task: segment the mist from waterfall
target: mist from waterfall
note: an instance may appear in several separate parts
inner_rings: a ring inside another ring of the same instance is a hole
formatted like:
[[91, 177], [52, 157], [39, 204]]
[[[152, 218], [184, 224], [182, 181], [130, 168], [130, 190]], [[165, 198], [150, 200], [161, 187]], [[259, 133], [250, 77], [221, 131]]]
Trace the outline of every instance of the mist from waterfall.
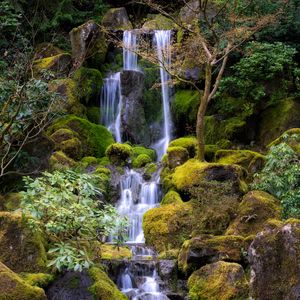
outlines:
[[154, 146], [157, 152], [159, 161], [166, 152], [169, 143], [171, 139], [172, 119], [171, 121], [170, 106], [171, 84], [171, 78], [169, 74], [166, 70], [171, 64], [171, 30], [154, 30], [154, 42], [156, 46], [157, 56], [159, 61], [160, 69], [160, 76], [162, 97], [163, 107], [163, 133], [162, 137]]

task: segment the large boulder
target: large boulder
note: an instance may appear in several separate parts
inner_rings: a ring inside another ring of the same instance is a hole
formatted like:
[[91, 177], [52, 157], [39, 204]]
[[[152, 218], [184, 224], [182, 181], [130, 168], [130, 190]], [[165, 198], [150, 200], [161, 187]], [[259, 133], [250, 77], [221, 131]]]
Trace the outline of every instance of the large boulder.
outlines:
[[180, 251], [178, 258], [178, 263], [179, 269], [186, 273], [190, 273], [206, 264], [215, 262], [221, 260], [231, 262], [236, 262], [240, 263], [243, 259], [241, 249], [245, 248], [245, 242], [243, 237], [237, 236], [220, 236], [202, 235], [193, 238], [184, 242], [183, 246]]
[[175, 28], [175, 26], [174, 22], [170, 19], [160, 14], [149, 14], [145, 23], [143, 24], [142, 29], [145, 30], [171, 30]]
[[113, 8], [109, 9], [103, 17], [102, 20], [102, 25], [108, 29], [111, 30], [130, 30], [133, 28], [128, 16], [126, 9], [124, 7], [120, 7], [118, 8]]
[[291, 98], [286, 99], [281, 101], [275, 105], [270, 107], [264, 111], [261, 115], [261, 120], [259, 128], [258, 139], [261, 144], [266, 146], [270, 143], [286, 130], [293, 128], [300, 127], [300, 104], [295, 99]]
[[[248, 283], [243, 268], [239, 264], [220, 261], [215, 263], [207, 265], [196, 271], [192, 274], [188, 280], [189, 295], [190, 299], [197, 300], [205, 299], [214, 300], [233, 300], [248, 299]], [[266, 298], [258, 298], [261, 299], [268, 299]], [[268, 290], [265, 286], [266, 291]]]
[[250, 288], [250, 296], [254, 299], [262, 299], [266, 300], [277, 299], [284, 299], [295, 300], [300, 299], [300, 220], [290, 219], [284, 223], [278, 222], [271, 222], [263, 231], [258, 234], [250, 246], [248, 253], [250, 264], [251, 273]]
[[143, 85], [144, 77], [143, 73], [136, 71], [123, 71], [120, 76], [121, 82], [122, 104], [122, 113], [121, 117], [122, 129], [122, 134], [125, 139], [135, 144], [142, 144], [147, 146], [150, 144], [150, 140], [149, 127], [147, 126], [143, 104]]
[[36, 287], [32, 286], [22, 279], [15, 273], [1, 262], [0, 263], [0, 300], [46, 300], [47, 298], [43, 289]]
[[100, 64], [104, 62], [108, 47], [104, 33], [100, 29], [99, 25], [91, 20], [78, 27], [71, 30], [70, 35], [72, 49], [73, 65], [73, 69], [80, 67], [85, 60], [89, 60], [94, 67], [100, 67]]
[[0, 261], [16, 272], [35, 272], [44, 270], [46, 267], [46, 254], [42, 238], [39, 233], [33, 233], [26, 225], [20, 213], [0, 212]]
[[261, 191], [251, 191], [244, 196], [242, 201], [239, 205], [236, 218], [235, 218], [226, 231], [226, 234], [231, 235], [239, 235], [247, 237], [251, 235], [255, 235], [262, 230], [263, 230], [264, 226], [268, 219], [280, 219], [281, 215], [280, 202], [276, 198], [269, 194], [265, 192]]

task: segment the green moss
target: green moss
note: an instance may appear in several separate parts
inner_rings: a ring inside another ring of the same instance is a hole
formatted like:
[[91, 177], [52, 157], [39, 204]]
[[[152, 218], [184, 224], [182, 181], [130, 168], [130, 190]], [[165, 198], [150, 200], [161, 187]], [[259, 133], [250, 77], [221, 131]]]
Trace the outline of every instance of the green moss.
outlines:
[[96, 299], [107, 300], [126, 300], [127, 298], [126, 296], [119, 291], [117, 287], [113, 282], [102, 269], [96, 267], [92, 267], [89, 271], [89, 274], [94, 282], [92, 286], [89, 289]]
[[181, 204], [182, 202], [182, 200], [180, 196], [177, 192], [173, 191], [169, 191], [164, 197], [161, 202], [161, 205], [174, 204]]
[[47, 261], [46, 254], [42, 238], [40, 234], [31, 232], [24, 221], [20, 213], [0, 212], [0, 260], [13, 270], [16, 272], [31, 272], [42, 271], [46, 269], [46, 263]]
[[108, 168], [102, 167], [97, 167], [95, 171], [94, 172], [94, 173], [99, 174], [104, 174], [108, 176], [112, 175], [111, 174], [111, 172]]
[[20, 299], [25, 300], [46, 300], [47, 298], [44, 292], [41, 288], [32, 286], [25, 281], [21, 279], [18, 275], [11, 270], [2, 263], [0, 261], [0, 300], [16, 300]]
[[232, 234], [245, 236], [254, 235], [263, 230], [264, 226], [269, 218], [280, 219], [281, 212], [280, 205], [279, 201], [268, 193], [261, 191], [251, 191], [244, 196], [242, 201], [239, 205], [236, 217], [227, 229], [226, 234]]
[[54, 281], [55, 277], [55, 276], [51, 274], [41, 273], [21, 273], [20, 275], [24, 281], [25, 280], [29, 285], [34, 286], [36, 286], [42, 288], [46, 288], [50, 283]]
[[142, 154], [148, 155], [151, 159], [153, 161], [157, 160], [156, 159], [156, 153], [154, 149], [142, 147], [143, 146], [134, 146], [133, 148], [132, 146], [133, 156], [136, 157]]
[[11, 193], [9, 194], [1, 196], [0, 194], [0, 211], [12, 211], [16, 210], [20, 208], [20, 203], [22, 199], [22, 197], [20, 193]]
[[106, 166], [110, 164], [109, 158], [106, 156], [102, 157], [102, 158], [98, 160], [98, 164], [102, 166]]
[[126, 247], [119, 247], [119, 249], [116, 245], [102, 244], [100, 247], [101, 259], [107, 260], [118, 259], [131, 259], [132, 255], [132, 254], [131, 250]]
[[164, 251], [159, 254], [158, 259], [166, 259], [168, 260], [173, 259], [177, 259], [179, 251], [179, 249], [171, 249]]
[[66, 155], [66, 154], [61, 151], [57, 151], [53, 153], [49, 160], [50, 168], [52, 170], [65, 170], [76, 166], [76, 162], [72, 159], [67, 156]]
[[[96, 101], [98, 100], [100, 91], [103, 81], [101, 73], [96, 69], [82, 67], [75, 71], [73, 75], [73, 79], [75, 80], [77, 88], [78, 97], [86, 104], [90, 103], [92, 100]], [[98, 116], [98, 121], [99, 119], [100, 113]]]
[[131, 146], [127, 144], [114, 143], [109, 146], [106, 151], [106, 155], [107, 155], [111, 163], [116, 164], [124, 164], [132, 155], [132, 153], [133, 151]]
[[197, 139], [194, 137], [183, 137], [174, 140], [170, 142], [169, 147], [181, 147], [185, 148], [188, 152], [190, 158], [191, 158], [195, 157], [197, 150]]
[[146, 154], [140, 154], [139, 156], [132, 161], [132, 166], [135, 168], [140, 168], [146, 166], [147, 164], [152, 162], [151, 158]]
[[275, 105], [271, 107], [264, 111], [261, 117], [262, 119], [260, 123], [259, 138], [260, 143], [264, 145], [268, 145], [270, 143], [275, 139], [281, 134], [288, 129], [296, 126], [293, 124], [299, 124], [299, 119], [300, 115], [299, 110], [299, 104], [292, 98], [288, 98], [279, 102]]
[[62, 141], [60, 144], [60, 148], [65, 154], [74, 159], [77, 160], [81, 159], [82, 155], [82, 147], [81, 143], [79, 139], [75, 137], [71, 139]]
[[82, 146], [83, 155], [88, 156], [103, 157], [108, 146], [112, 144], [114, 141], [112, 134], [103, 126], [94, 124], [86, 120], [73, 115], [69, 115], [65, 117], [58, 120], [47, 130], [48, 134], [51, 134], [58, 130], [62, 128], [66, 128], [71, 130], [75, 132], [79, 135]]
[[190, 300], [199, 300], [203, 299], [216, 300], [235, 300], [248, 299], [248, 283], [245, 276], [244, 272], [241, 266], [235, 263], [228, 263], [220, 261], [216, 263], [207, 265], [196, 271], [192, 274], [188, 280], [189, 296]]
[[200, 102], [200, 96], [198, 92], [194, 90], [180, 90], [176, 91], [174, 99], [171, 105], [171, 109], [175, 124], [180, 134], [183, 134], [190, 131], [195, 131], [195, 127], [197, 116], [198, 107]]
[[69, 129], [65, 128], [61, 128], [54, 132], [54, 133], [49, 137], [55, 141], [55, 143], [61, 143], [63, 141], [71, 139], [75, 137], [76, 137], [78, 138], [78, 134], [75, 132]]
[[96, 166], [98, 163], [98, 159], [94, 157], [90, 156], [86, 156], [88, 157], [83, 157], [81, 160], [81, 162], [84, 168], [86, 168], [90, 166]]
[[179, 146], [174, 146], [172, 147], [168, 147], [167, 152], [167, 163], [169, 167], [173, 169], [174, 168], [180, 165], [181, 165], [188, 160], [189, 156], [187, 149]]
[[206, 161], [210, 162], [214, 160], [215, 154], [220, 148], [218, 147], [220, 146], [214, 145], [205, 145], [205, 157]]
[[162, 15], [158, 14], [149, 14], [147, 17], [148, 20], [144, 23], [142, 28], [144, 29], [151, 30], [171, 30], [175, 28], [175, 24], [172, 21], [172, 20]]
[[87, 111], [86, 115], [89, 121], [93, 123], [98, 124], [100, 123], [100, 108], [95, 106], [91, 107], [89, 107], [88, 106]]

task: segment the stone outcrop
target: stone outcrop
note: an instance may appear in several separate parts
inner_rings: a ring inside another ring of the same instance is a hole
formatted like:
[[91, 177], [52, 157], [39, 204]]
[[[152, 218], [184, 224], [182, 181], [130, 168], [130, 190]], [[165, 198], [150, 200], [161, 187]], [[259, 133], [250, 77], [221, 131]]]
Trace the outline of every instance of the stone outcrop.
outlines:
[[128, 16], [126, 9], [124, 7], [120, 7], [118, 8], [113, 8], [109, 9], [103, 17], [102, 21], [102, 25], [108, 29], [111, 30], [129, 30], [133, 28]]

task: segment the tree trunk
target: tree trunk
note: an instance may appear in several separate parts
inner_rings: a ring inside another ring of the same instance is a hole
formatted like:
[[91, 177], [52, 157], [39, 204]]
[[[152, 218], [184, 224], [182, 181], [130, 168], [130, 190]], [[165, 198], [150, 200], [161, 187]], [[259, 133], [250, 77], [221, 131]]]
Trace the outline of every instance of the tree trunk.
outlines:
[[210, 91], [211, 87], [212, 73], [212, 67], [210, 63], [206, 64], [205, 86], [204, 94], [200, 98], [200, 103], [197, 114], [197, 118], [196, 129], [197, 138], [198, 150], [197, 157], [201, 162], [205, 161], [205, 147], [204, 132], [205, 128], [204, 119], [206, 113], [207, 107], [209, 100]]

